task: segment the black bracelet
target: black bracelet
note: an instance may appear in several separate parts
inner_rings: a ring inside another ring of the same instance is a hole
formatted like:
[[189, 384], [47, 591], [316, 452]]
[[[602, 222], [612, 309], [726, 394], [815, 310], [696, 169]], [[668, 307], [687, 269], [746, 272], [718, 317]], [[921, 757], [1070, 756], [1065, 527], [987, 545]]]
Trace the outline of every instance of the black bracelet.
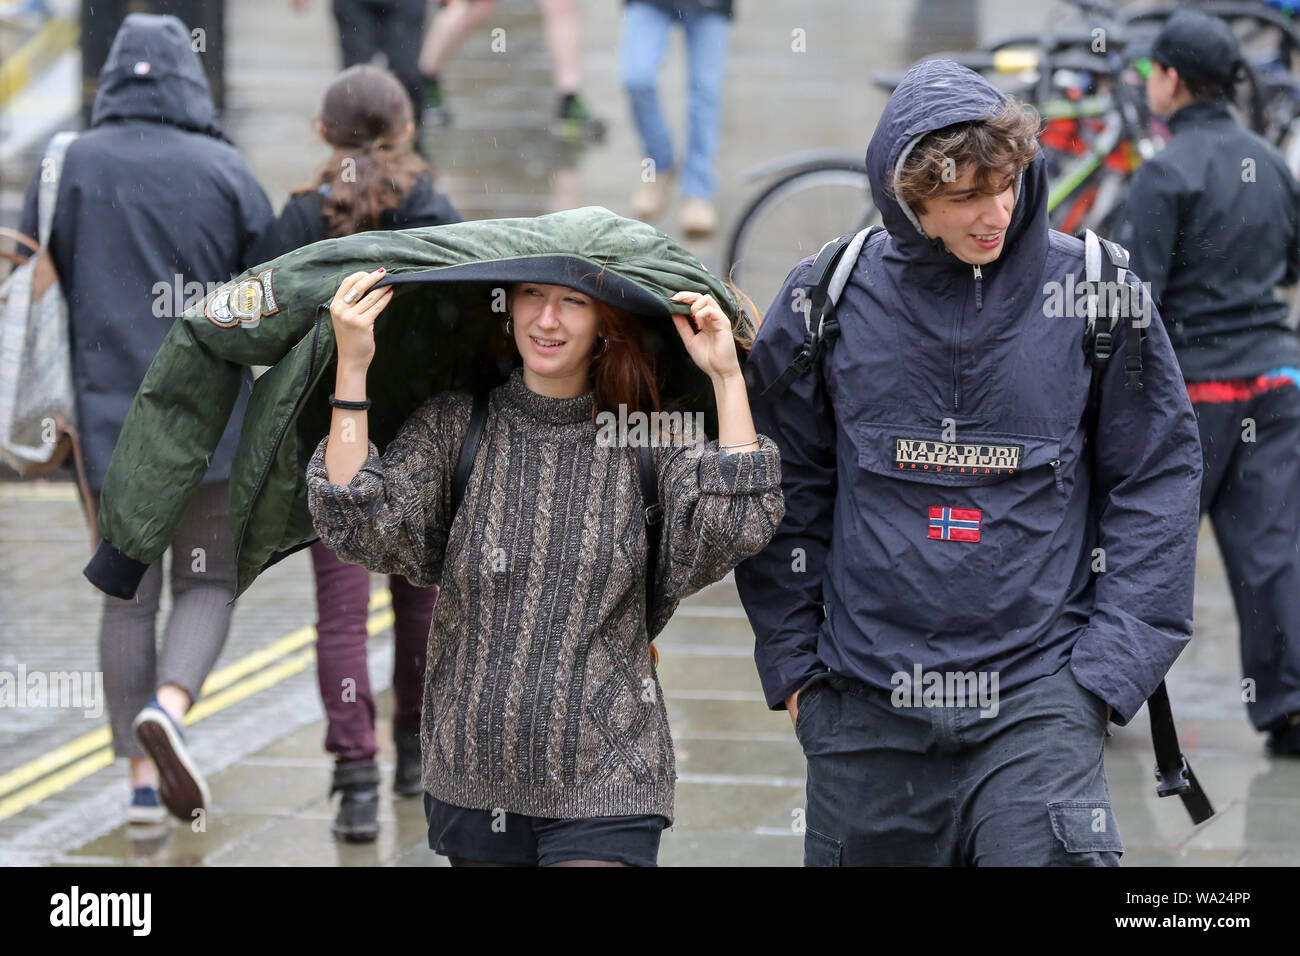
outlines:
[[371, 400], [367, 398], [361, 401], [353, 401], [337, 399], [332, 392], [329, 397], [329, 403], [332, 407], [350, 410], [368, 410], [371, 406]]

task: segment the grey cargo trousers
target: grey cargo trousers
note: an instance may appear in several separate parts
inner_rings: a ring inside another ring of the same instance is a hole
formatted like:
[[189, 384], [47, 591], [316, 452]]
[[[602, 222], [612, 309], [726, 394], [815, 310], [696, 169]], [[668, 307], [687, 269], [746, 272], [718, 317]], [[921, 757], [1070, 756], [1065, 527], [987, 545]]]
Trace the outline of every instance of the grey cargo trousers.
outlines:
[[1103, 768], [1106, 704], [1078, 684], [1068, 667], [998, 696], [997, 707], [930, 705], [828, 671], [811, 678], [800, 690], [795, 730], [808, 762], [804, 866], [1045, 866], [1116, 866], [1123, 849]]

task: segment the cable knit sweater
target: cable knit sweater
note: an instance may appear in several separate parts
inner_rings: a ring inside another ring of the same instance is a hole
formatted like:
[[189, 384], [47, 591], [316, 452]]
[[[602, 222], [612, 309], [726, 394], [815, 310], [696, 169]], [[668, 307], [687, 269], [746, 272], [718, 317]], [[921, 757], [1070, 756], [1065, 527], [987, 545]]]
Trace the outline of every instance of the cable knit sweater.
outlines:
[[[673, 818], [675, 762], [663, 697], [651, 659], [645, 611], [646, 537], [634, 449], [599, 444], [591, 393], [571, 399], [551, 399], [528, 390], [519, 369], [491, 394], [483, 440], [457, 516], [448, 524], [451, 478], [468, 423], [472, 400], [466, 394], [444, 393], [427, 402], [409, 418], [380, 459], [372, 442], [369, 457], [347, 487], [326, 478], [323, 439], [308, 466], [309, 505], [318, 534], [343, 558], [379, 572], [404, 574], [414, 585], [441, 585], [431, 624], [422, 728], [425, 789], [451, 805], [557, 818], [650, 814]], [[655, 448], [664, 518], [651, 634], [660, 632], [681, 599], [711, 583], [767, 544], [784, 515], [779, 455], [772, 441], [760, 435], [760, 448], [746, 454], [727, 454], [715, 444]]]

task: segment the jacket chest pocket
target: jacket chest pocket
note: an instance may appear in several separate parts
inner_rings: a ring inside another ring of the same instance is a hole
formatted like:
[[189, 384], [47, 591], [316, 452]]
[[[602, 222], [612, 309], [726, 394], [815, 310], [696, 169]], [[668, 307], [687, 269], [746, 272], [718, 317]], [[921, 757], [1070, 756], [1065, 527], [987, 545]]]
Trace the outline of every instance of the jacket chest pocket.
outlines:
[[1067, 492], [1059, 439], [1043, 436], [983, 431], [936, 436], [931, 430], [879, 422], [859, 421], [851, 424], [857, 466], [873, 474], [901, 481], [957, 488], [979, 488], [1002, 484], [1042, 486], [1047, 481], [1063, 497]]
[[955, 436], [942, 436], [937, 429], [866, 420], [847, 423], [852, 448], [841, 447], [839, 502], [851, 511], [840, 532], [861, 604], [871, 616], [932, 635], [974, 633], [994, 619], [1003, 631], [1033, 624], [1040, 607], [1027, 598], [1040, 575], [1061, 576], [1061, 555], [1077, 544], [1070, 524], [1072, 473], [1061, 464], [1062, 440], [1050, 436], [958, 429]]

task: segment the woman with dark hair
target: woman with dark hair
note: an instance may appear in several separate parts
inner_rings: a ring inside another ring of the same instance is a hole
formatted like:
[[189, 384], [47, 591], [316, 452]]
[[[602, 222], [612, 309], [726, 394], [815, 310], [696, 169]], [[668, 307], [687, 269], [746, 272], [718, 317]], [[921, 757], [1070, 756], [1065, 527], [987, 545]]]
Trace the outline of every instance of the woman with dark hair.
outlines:
[[[260, 258], [265, 261], [310, 243], [364, 231], [403, 229], [460, 222], [458, 211], [434, 186], [432, 169], [411, 149], [414, 130], [411, 101], [394, 75], [376, 66], [360, 65], [345, 70], [327, 87], [315, 129], [334, 152], [312, 184], [293, 193], [277, 220]], [[342, 792], [340, 807], [332, 828], [335, 835], [352, 842], [370, 842], [378, 836], [378, 778], [375, 709], [366, 663], [369, 573], [364, 567], [341, 560], [327, 545], [319, 541], [310, 547], [316, 586], [318, 679], [328, 725], [325, 746], [336, 760], [331, 792]], [[393, 731], [397, 764], [393, 792], [406, 796], [421, 794], [419, 726], [426, 643], [436, 587], [416, 588], [400, 575], [389, 576], [394, 618]]]
[[[368, 438], [366, 374], [375, 356], [374, 322], [393, 299], [393, 287], [373, 288], [385, 273], [383, 269], [347, 276], [330, 305], [338, 359], [331, 428], [308, 465], [309, 508], [320, 536], [346, 558], [441, 587], [430, 631], [422, 732], [429, 846], [458, 865], [655, 865], [663, 827], [671, 824], [676, 773], [671, 738], [651, 644], [682, 599], [720, 578], [767, 543], [784, 514], [778, 449], [754, 430], [732, 322], [713, 296], [685, 290], [672, 297], [692, 314], [672, 316], [686, 353], [712, 383], [718, 422], [718, 441], [689, 443], [680, 428], [652, 429], [651, 450], [662, 511], [662, 546], [653, 567], [647, 567], [646, 506], [638, 479], [639, 438], [602, 441], [596, 423], [602, 416], [660, 412], [660, 368], [642, 339], [643, 320], [573, 287], [524, 281], [506, 288], [505, 340], [522, 363], [489, 396], [481, 441], [459, 507], [451, 514], [452, 480], [472, 415], [469, 395], [442, 391], [409, 416], [381, 458]], [[653, 575], [655, 601], [646, 609], [646, 574]]]

